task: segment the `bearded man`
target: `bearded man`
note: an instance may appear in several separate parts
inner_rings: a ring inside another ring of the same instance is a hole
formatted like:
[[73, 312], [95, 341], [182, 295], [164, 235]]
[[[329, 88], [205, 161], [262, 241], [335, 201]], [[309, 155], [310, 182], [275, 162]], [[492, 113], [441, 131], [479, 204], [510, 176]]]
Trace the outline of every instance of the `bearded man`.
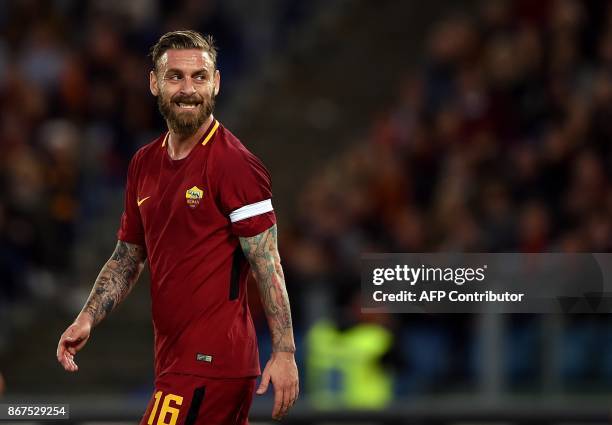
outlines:
[[213, 117], [214, 101], [220, 89], [220, 74], [216, 66], [217, 52], [212, 38], [193, 31], [175, 31], [163, 35], [151, 50], [153, 69], [149, 75], [151, 93], [157, 97], [159, 108], [169, 129], [138, 151], [130, 161], [125, 194], [125, 204], [117, 235], [118, 243], [111, 257], [104, 265], [81, 312], [61, 336], [57, 351], [57, 359], [68, 372], [79, 370], [73, 356], [86, 345], [92, 330], [130, 293], [148, 259], [151, 275], [150, 287], [155, 343], [155, 389], [140, 425], [247, 424], [257, 377], [260, 373], [256, 335], [247, 302], [246, 283], [249, 272], [255, 277], [272, 338], [272, 354], [264, 369], [257, 393], [264, 394], [270, 382], [274, 387], [275, 398], [272, 417], [282, 418], [298, 397], [299, 389], [290, 307], [278, 251], [276, 219], [273, 208], [270, 175], [260, 160], [247, 150], [238, 139]]

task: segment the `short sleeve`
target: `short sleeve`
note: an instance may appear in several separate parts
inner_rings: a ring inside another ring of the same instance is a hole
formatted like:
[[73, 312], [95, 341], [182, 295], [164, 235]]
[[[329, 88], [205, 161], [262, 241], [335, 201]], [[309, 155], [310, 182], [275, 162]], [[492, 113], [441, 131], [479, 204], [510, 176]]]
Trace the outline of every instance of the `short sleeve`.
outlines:
[[121, 217], [120, 226], [117, 234], [117, 238], [122, 241], [139, 245], [145, 246], [144, 232], [140, 213], [137, 202], [137, 189], [136, 185], [137, 181], [136, 168], [136, 155], [131, 161], [129, 166], [124, 201], [124, 210]]
[[272, 204], [272, 195], [270, 174], [261, 161], [245, 149], [241, 149], [224, 162], [221, 172], [222, 177], [219, 181], [219, 190], [218, 197], [221, 209], [231, 222], [232, 234], [241, 237], [249, 237], [254, 236], [268, 229], [276, 223], [276, 219]]

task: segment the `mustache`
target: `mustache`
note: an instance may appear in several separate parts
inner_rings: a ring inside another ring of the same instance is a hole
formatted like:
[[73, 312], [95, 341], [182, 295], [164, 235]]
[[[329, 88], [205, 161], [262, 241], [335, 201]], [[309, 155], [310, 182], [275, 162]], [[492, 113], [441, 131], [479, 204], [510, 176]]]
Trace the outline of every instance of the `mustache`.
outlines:
[[171, 102], [177, 103], [181, 103], [194, 104], [203, 103], [203, 99], [199, 96], [184, 96], [178, 95], [171, 99]]

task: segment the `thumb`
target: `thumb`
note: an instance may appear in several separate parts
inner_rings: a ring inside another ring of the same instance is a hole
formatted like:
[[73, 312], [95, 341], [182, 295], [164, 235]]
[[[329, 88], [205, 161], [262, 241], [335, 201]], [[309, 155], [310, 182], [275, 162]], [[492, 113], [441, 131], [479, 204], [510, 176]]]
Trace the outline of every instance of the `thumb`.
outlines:
[[268, 373], [264, 372], [259, 386], [256, 392], [256, 394], [261, 395], [265, 393], [267, 391], [270, 380], [270, 376]]
[[79, 342], [82, 339], [80, 335], [75, 335], [74, 331], [72, 334], [66, 337], [66, 342], [70, 345], [74, 345], [74, 344]]
[[75, 328], [75, 325], [73, 325], [69, 327], [66, 333], [66, 340], [70, 342], [74, 342], [77, 338], [77, 334], [79, 333], [79, 329]]

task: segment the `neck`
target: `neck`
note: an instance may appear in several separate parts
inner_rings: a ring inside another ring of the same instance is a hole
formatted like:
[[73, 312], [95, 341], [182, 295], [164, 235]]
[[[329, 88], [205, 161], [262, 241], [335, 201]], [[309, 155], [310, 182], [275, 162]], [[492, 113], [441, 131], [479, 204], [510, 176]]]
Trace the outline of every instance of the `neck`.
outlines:
[[196, 144], [200, 141], [214, 119], [213, 115], [211, 114], [195, 133], [189, 135], [177, 133], [171, 129], [169, 130], [168, 143], [168, 154], [172, 159], [177, 160], [187, 157]]

